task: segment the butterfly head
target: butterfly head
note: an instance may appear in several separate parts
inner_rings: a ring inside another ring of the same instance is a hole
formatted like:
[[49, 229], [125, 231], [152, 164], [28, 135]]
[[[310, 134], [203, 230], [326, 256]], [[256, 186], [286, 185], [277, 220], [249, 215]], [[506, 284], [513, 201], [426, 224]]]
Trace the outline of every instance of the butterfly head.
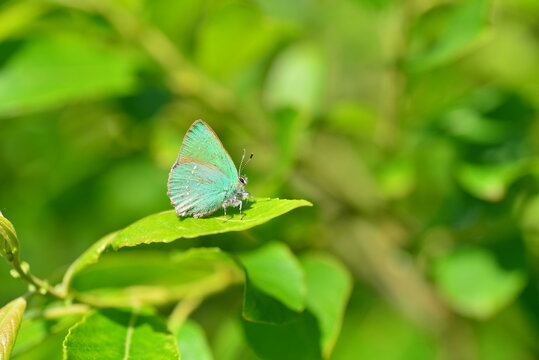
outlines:
[[245, 187], [248, 183], [248, 179], [246, 175], [241, 175], [246, 166], [252, 158], [254, 154], [251, 154], [247, 160], [245, 162], [245, 149], [244, 149], [242, 154], [242, 158], [240, 164], [238, 173], [240, 174], [238, 178], [238, 183], [236, 193], [236, 198], [239, 200], [244, 200], [249, 198], [250, 197], [250, 193], [246, 191], [245, 192]]

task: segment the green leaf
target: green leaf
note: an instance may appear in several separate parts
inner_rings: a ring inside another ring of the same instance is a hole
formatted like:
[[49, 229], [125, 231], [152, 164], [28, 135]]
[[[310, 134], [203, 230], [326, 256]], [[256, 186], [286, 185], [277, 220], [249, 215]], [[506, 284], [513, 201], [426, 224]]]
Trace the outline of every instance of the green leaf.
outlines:
[[395, 308], [363, 288], [360, 295], [356, 293], [347, 312], [341, 334], [332, 355], [331, 360], [360, 360], [364, 359], [387, 360], [429, 360], [436, 359], [440, 350], [436, 343], [436, 338], [426, 329]]
[[244, 211], [244, 217], [241, 221], [237, 212], [231, 217], [227, 213], [227, 221], [222, 217], [215, 216], [197, 219], [193, 218], [179, 218], [173, 210], [163, 212], [146, 217], [118, 232], [117, 236], [112, 240], [111, 245], [115, 249], [143, 244], [160, 243], [168, 243], [181, 238], [191, 238], [233, 231], [242, 231], [264, 223], [276, 217], [302, 206], [313, 206], [310, 202], [303, 200], [265, 199], [258, 199], [248, 204]]
[[243, 325], [244, 332], [248, 342], [253, 351], [263, 360], [313, 360], [322, 358], [319, 344], [320, 338], [320, 334], [316, 320], [310, 312], [306, 311], [295, 318], [288, 322], [283, 324], [268, 324], [251, 322], [244, 320]]
[[321, 348], [325, 358], [329, 358], [338, 337], [341, 327], [346, 306], [348, 300], [352, 289], [352, 280], [351, 276], [345, 267], [335, 259], [326, 255], [318, 254], [310, 254], [305, 256], [301, 260], [302, 265], [305, 275], [305, 279], [307, 287], [307, 293], [306, 302], [307, 308], [317, 319], [321, 334]]
[[49, 5], [43, 2], [27, 1], [18, 1], [16, 2], [11, 2], [3, 6], [0, 15], [0, 24], [3, 24], [0, 28], [0, 41], [17, 34], [30, 25], [31, 25], [48, 9]]
[[182, 355], [181, 360], [213, 360], [213, 358], [210, 347], [207, 341], [204, 331], [201, 326], [192, 320], [188, 320], [181, 327], [177, 336], [178, 342], [178, 346]]
[[101, 360], [131, 359], [159, 359], [166, 360], [179, 359], [179, 352], [173, 335], [169, 333], [164, 323], [157, 316], [134, 312], [129, 312], [116, 309], [102, 309], [91, 314], [75, 325], [70, 331], [64, 342], [64, 359], [70, 360], [95, 358], [98, 353]]
[[[61, 353], [62, 343], [67, 333], [68, 329], [78, 322], [86, 311], [82, 306], [78, 306], [81, 310], [76, 313], [72, 312], [65, 314], [58, 318], [28, 316], [23, 319], [13, 351], [13, 357], [20, 359], [42, 359], [61, 358]], [[59, 312], [66, 308], [58, 307], [46, 310], [42, 313], [49, 314], [51, 310]]]
[[305, 285], [302, 270], [299, 263], [290, 250], [283, 243], [270, 243], [258, 249], [238, 255], [245, 268], [246, 276], [243, 316], [246, 320], [257, 322], [274, 323], [281, 323], [291, 319], [304, 309]]
[[324, 59], [320, 50], [314, 46], [309, 44], [300, 44], [287, 49], [277, 60], [270, 71], [265, 91], [268, 104], [273, 108], [279, 109], [287, 107], [291, 107], [311, 114], [317, 111], [322, 103], [322, 99], [326, 70], [326, 65]]
[[0, 256], [4, 257], [8, 262], [12, 262], [13, 259], [18, 257], [20, 247], [16, 232], [14, 227], [11, 222], [0, 213]]
[[26, 300], [23, 298], [17, 298], [0, 309], [0, 359], [9, 359], [12, 351], [26, 306]]
[[487, 0], [470, 0], [459, 3], [450, 15], [446, 25], [434, 45], [430, 45], [428, 41], [424, 41], [427, 45], [426, 49], [417, 53], [409, 58], [408, 64], [413, 70], [422, 71], [447, 63], [460, 55], [471, 46], [481, 33], [485, 26], [486, 21]]
[[225, 221], [220, 217], [211, 217], [198, 219], [192, 218], [179, 218], [173, 210], [163, 212], [146, 217], [119, 231], [103, 238], [82, 254], [69, 268], [63, 281], [64, 288], [68, 290], [73, 277], [88, 265], [96, 262], [104, 251], [110, 247], [117, 249], [128, 246], [134, 246], [153, 243], [168, 243], [181, 238], [193, 238], [232, 231], [242, 231], [264, 223], [276, 217], [302, 206], [313, 206], [310, 202], [303, 200], [265, 199], [258, 199], [248, 204], [244, 211], [244, 219], [240, 221], [237, 213], [231, 217], [227, 215], [229, 220]]
[[539, 196], [536, 195], [529, 199], [528, 199], [522, 210], [522, 216], [519, 218], [520, 226], [522, 230], [527, 247], [530, 251], [536, 258], [539, 257]]
[[506, 270], [500, 267], [491, 253], [480, 249], [468, 249], [452, 253], [436, 261], [434, 269], [434, 274], [437, 286], [443, 297], [454, 310], [463, 315], [480, 319], [485, 319], [490, 317], [512, 302], [525, 285], [525, 277], [522, 272], [515, 270]]
[[116, 233], [112, 233], [107, 235], [95, 243], [89, 248], [78, 258], [72, 263], [66, 272], [63, 279], [62, 284], [65, 291], [70, 287], [74, 276], [88, 266], [97, 262], [103, 253], [110, 245], [111, 240], [116, 236]]
[[490, 119], [474, 109], [470, 108], [457, 108], [447, 113], [441, 120], [441, 126], [452, 135], [466, 142], [488, 145], [501, 143], [508, 140], [507, 138], [512, 135], [511, 129], [513, 124], [510, 122], [502, 122], [495, 119]]
[[229, 285], [242, 280], [242, 276], [237, 265], [228, 255], [216, 248], [194, 248], [181, 253], [169, 254], [161, 252], [143, 251], [124, 252], [107, 254], [97, 263], [89, 266], [80, 272], [73, 278], [71, 292], [75, 297], [81, 301], [102, 306], [124, 306], [125, 304], [156, 305], [174, 302], [187, 297], [201, 297], [221, 290]]
[[[226, 316], [223, 321], [220, 322], [215, 330], [212, 340], [212, 348], [215, 359], [222, 360], [234, 360], [242, 358], [250, 349], [246, 343], [244, 333], [241, 322], [241, 318], [229, 311], [226, 311]], [[245, 356], [246, 360], [251, 360], [251, 357]]]
[[505, 196], [507, 190], [511, 183], [524, 173], [526, 164], [520, 161], [502, 164], [488, 165], [480, 165], [468, 163], [461, 164], [457, 171], [457, 179], [462, 187], [471, 194], [483, 200], [494, 202], [501, 201]]
[[406, 157], [390, 160], [386, 160], [383, 165], [376, 174], [377, 179], [381, 190], [388, 199], [400, 199], [409, 195], [416, 185], [416, 180], [415, 176], [416, 170], [411, 160]]
[[36, 111], [51, 108], [75, 101], [100, 98], [107, 96], [124, 93], [131, 89], [134, 84], [134, 76], [135, 64], [130, 54], [123, 53], [94, 43], [91, 38], [76, 37], [72, 35], [40, 37], [34, 39], [18, 52], [0, 72], [0, 115], [9, 116], [23, 112]]

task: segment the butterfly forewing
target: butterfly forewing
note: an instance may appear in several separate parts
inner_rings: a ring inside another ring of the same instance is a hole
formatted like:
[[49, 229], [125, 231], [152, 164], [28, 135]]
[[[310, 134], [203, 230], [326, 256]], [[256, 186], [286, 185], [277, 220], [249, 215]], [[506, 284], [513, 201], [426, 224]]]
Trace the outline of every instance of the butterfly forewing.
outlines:
[[193, 162], [205, 165], [210, 165], [224, 173], [232, 181], [237, 182], [238, 178], [238, 173], [231, 158], [214, 132], [206, 123], [201, 120], [197, 120], [190, 128], [184, 137], [177, 162], [181, 164]]

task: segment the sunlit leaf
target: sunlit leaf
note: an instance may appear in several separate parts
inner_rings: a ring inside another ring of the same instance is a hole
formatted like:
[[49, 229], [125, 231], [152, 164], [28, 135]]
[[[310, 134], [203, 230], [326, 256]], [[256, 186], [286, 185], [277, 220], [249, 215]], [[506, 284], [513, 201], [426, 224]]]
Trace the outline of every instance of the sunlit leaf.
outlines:
[[246, 320], [258, 322], [273, 323], [281, 323], [289, 320], [297, 315], [304, 307], [305, 285], [302, 271], [299, 263], [292, 253], [285, 245], [278, 243], [271, 243], [258, 249], [238, 255], [245, 268], [246, 276], [243, 315]]
[[16, 2], [11, 2], [8, 6], [4, 7], [0, 13], [0, 40], [3, 40], [20, 32], [30, 25], [49, 8], [45, 2], [27, 1], [18, 1]]
[[511, 303], [522, 289], [525, 283], [525, 277], [522, 272], [515, 270], [507, 270], [500, 267], [491, 253], [484, 250], [478, 249], [468, 249], [452, 253], [436, 261], [434, 268], [435, 280], [440, 292], [450, 306], [456, 311], [463, 315], [475, 318], [484, 319], [490, 317]]
[[134, 75], [135, 65], [132, 56], [97, 44], [89, 38], [66, 36], [40, 37], [34, 39], [18, 52], [0, 72], [0, 115], [13, 115], [24, 112], [40, 110], [62, 105], [74, 101], [101, 98], [107, 96], [124, 93], [131, 89], [134, 84]]
[[0, 309], [0, 359], [9, 359], [12, 351], [26, 306], [26, 300], [23, 298], [17, 298]]
[[257, 199], [244, 207], [244, 216], [241, 221], [238, 211], [228, 211], [227, 220], [222, 216], [215, 215], [205, 218], [180, 218], [171, 210], [149, 216], [140, 220], [120, 231], [111, 242], [112, 247], [116, 249], [128, 246], [134, 246], [159, 242], [166, 243], [182, 238], [191, 238], [233, 231], [242, 231], [264, 223], [276, 217], [302, 206], [313, 206], [309, 201], [302, 200], [267, 199]]
[[169, 333], [165, 325], [157, 316], [141, 313], [124, 311], [116, 309], [102, 309], [91, 314], [75, 325], [70, 331], [64, 342], [64, 359], [68, 360], [87, 359], [94, 358], [98, 353], [100, 359], [106, 360], [129, 359], [154, 359], [171, 360], [180, 358], [176, 342], [173, 335]]
[[181, 238], [193, 238], [232, 231], [242, 231], [264, 223], [276, 217], [302, 206], [313, 206], [309, 201], [302, 200], [266, 199], [257, 199], [244, 207], [244, 218], [240, 221], [238, 212], [233, 215], [227, 214], [227, 222], [222, 216], [216, 215], [206, 218], [197, 219], [191, 218], [179, 218], [172, 210], [148, 216], [117, 232], [107, 236], [97, 242], [79, 257], [69, 268], [63, 281], [63, 285], [67, 289], [74, 275], [90, 264], [95, 263], [106, 249], [110, 247], [117, 249], [128, 246], [136, 246], [141, 244], [160, 243], [168, 243]]
[[107, 248], [110, 244], [110, 242], [116, 235], [116, 233], [111, 233], [96, 242], [72, 263], [66, 272], [62, 284], [64, 289], [68, 289], [70, 286], [74, 276], [76, 274], [88, 266], [97, 262], [103, 253]]
[[307, 287], [307, 293], [306, 302], [307, 308], [316, 318], [318, 322], [321, 334], [321, 348], [325, 358], [329, 358], [338, 337], [342, 323], [345, 309], [352, 287], [352, 280], [351, 276], [345, 267], [336, 260], [326, 255], [310, 254], [300, 258], [305, 275], [305, 279]]

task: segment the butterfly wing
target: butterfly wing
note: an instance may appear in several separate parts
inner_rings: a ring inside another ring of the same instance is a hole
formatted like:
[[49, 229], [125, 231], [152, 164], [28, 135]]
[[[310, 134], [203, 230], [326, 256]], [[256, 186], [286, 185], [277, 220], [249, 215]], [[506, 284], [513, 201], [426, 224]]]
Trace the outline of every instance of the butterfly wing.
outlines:
[[168, 194], [176, 211], [179, 216], [203, 216], [219, 208], [227, 196], [231, 187], [228, 179], [222, 172], [212, 166], [195, 163], [182, 163], [174, 165], [170, 173], [168, 185], [169, 190]]
[[204, 121], [197, 120], [190, 128], [186, 134], [177, 160], [170, 172], [168, 186], [168, 194], [177, 214], [181, 216], [191, 216], [199, 217], [212, 212], [221, 206], [234, 190], [238, 182], [238, 173], [230, 157], [213, 131]]
[[238, 180], [238, 173], [230, 156], [224, 148], [221, 142], [215, 133], [208, 124], [201, 120], [197, 120], [192, 125], [187, 132], [183, 140], [177, 163], [197, 163], [212, 166], [224, 173], [230, 180], [236, 183]]

